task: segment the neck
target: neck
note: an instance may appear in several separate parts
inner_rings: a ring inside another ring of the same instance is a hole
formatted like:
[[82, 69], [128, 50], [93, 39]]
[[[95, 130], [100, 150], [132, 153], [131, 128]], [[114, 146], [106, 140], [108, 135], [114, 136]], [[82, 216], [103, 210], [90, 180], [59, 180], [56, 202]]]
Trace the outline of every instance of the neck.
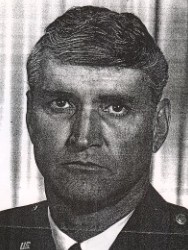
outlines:
[[60, 203], [60, 206], [55, 206], [49, 202], [50, 210], [52, 217], [57, 226], [71, 237], [77, 241], [81, 242], [95, 236], [103, 231], [127, 215], [134, 210], [145, 194], [148, 188], [149, 183], [148, 179], [144, 178], [140, 179], [138, 183], [132, 187], [126, 195], [114, 205], [108, 206], [104, 208], [93, 213], [83, 214], [78, 214], [74, 212], [69, 204]]

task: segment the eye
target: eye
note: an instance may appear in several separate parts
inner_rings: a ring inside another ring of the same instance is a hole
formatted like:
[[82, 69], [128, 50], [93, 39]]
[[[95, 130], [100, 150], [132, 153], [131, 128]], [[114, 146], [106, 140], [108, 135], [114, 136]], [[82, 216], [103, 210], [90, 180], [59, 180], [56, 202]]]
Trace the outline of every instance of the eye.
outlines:
[[70, 106], [69, 102], [61, 99], [58, 99], [54, 101], [53, 100], [52, 105], [57, 107], [60, 108], [64, 108], [65, 109], [70, 107]]
[[73, 111], [74, 107], [75, 106], [68, 101], [62, 98], [58, 98], [60, 99], [52, 100], [54, 101], [50, 102], [50, 109], [51, 107], [52, 111], [57, 112], [67, 112], [71, 113], [69, 112]]
[[124, 105], [120, 104], [112, 104], [114, 105], [110, 105], [104, 109], [104, 112], [108, 112], [108, 113], [113, 115], [116, 116], [121, 116], [125, 115], [129, 112], [129, 108]]

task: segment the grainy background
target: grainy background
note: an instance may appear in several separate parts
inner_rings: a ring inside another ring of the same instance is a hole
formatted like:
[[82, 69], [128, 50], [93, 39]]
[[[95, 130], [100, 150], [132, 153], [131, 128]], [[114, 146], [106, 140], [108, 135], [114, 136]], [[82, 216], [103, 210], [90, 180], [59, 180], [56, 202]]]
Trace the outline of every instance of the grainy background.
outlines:
[[37, 201], [44, 199], [43, 180], [35, 165], [33, 157], [32, 148], [28, 136], [25, 123], [26, 102], [25, 93], [27, 89], [27, 80], [25, 68], [25, 64], [28, 53], [32, 47], [42, 34], [45, 27], [59, 15], [72, 6], [91, 5], [95, 5], [107, 7], [120, 12], [131, 12], [139, 16], [154, 37], [169, 61], [170, 71], [170, 79], [164, 95], [170, 98], [172, 102], [172, 120], [169, 135], [164, 145], [154, 157], [151, 169], [151, 181], [156, 188], [168, 201], [188, 207], [188, 91], [188, 5], [187, 0], [95, 0], [26, 0], [0, 0], [0, 34], [1, 38], [0, 47], [0, 210]]

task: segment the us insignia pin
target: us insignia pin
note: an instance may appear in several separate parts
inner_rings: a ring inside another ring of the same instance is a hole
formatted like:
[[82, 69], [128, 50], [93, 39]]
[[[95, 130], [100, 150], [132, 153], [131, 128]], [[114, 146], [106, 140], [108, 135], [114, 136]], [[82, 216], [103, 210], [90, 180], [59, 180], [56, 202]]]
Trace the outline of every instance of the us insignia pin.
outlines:
[[30, 249], [31, 243], [30, 241], [26, 241], [22, 242], [20, 246], [20, 250], [29, 250]]

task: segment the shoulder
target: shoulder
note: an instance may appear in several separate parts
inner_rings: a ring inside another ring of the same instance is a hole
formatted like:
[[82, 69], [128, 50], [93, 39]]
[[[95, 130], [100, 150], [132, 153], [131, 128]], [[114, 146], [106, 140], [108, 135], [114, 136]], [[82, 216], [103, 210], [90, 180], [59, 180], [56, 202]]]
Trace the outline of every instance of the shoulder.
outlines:
[[170, 219], [171, 231], [175, 233], [182, 233], [180, 232], [185, 231], [187, 234], [188, 236], [188, 209], [185, 208], [181, 206], [176, 205], [169, 203], [167, 203], [167, 210], [168, 210], [170, 215]]
[[163, 199], [163, 197], [151, 186], [144, 201], [144, 209], [149, 212], [150, 216], [154, 219], [151, 220], [156, 222], [153, 225], [158, 224], [160, 229], [161, 225], [161, 223], [169, 226], [169, 230], [173, 233], [184, 232], [188, 233], [188, 209], [185, 208], [181, 206], [170, 203]]
[[188, 210], [185, 208], [181, 206], [176, 205], [169, 203], [167, 203], [167, 210], [166, 214], [168, 215], [169, 212], [169, 223], [168, 240], [170, 249], [187, 249], [188, 245]]
[[51, 235], [51, 231], [48, 218], [48, 203], [45, 201], [25, 206], [11, 209], [0, 212], [0, 249], [8, 249], [12, 250], [23, 249], [36, 249], [45, 250], [49, 249], [50, 250], [55, 249], [54, 243]]
[[47, 216], [48, 206], [47, 201], [43, 201], [41, 202], [32, 204], [20, 207], [18, 207], [6, 210], [0, 212], [0, 226], [4, 226], [3, 225], [14, 227], [13, 226], [20, 227], [24, 226], [24, 227], [28, 225], [28, 226], [32, 226], [37, 223], [38, 224], [42, 223], [43, 225], [46, 224], [47, 218], [48, 214]]
[[139, 238], [139, 243], [137, 244], [142, 244], [144, 246], [143, 249], [176, 249], [180, 250], [187, 249], [188, 243], [188, 211], [186, 208], [176, 205], [170, 203], [164, 200], [160, 194], [151, 186], [150, 186], [145, 196], [136, 209], [126, 226], [125, 230], [133, 233], [131, 234], [133, 245], [137, 243]]

